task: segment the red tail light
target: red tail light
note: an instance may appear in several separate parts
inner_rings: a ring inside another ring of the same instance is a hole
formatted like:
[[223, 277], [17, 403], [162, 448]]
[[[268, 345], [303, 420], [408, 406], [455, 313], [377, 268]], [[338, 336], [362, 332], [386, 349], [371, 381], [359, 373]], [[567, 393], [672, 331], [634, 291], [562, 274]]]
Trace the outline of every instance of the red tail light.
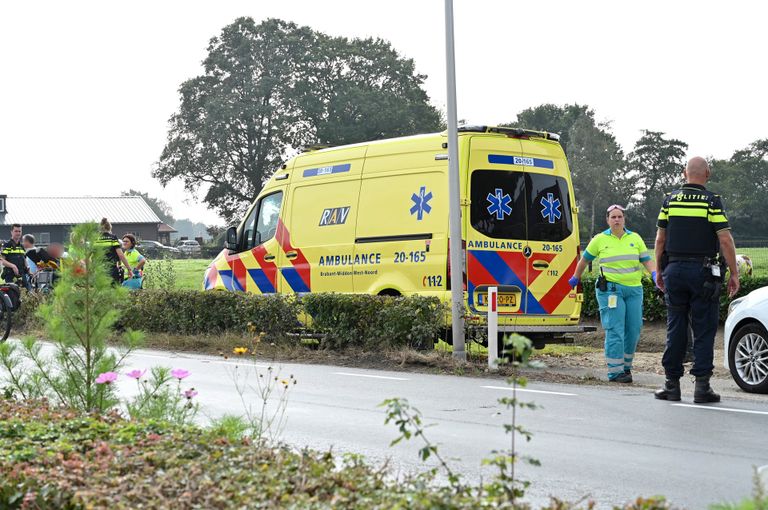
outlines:
[[[466, 291], [467, 289], [466, 259], [466, 240], [462, 240], [462, 253], [461, 260], [463, 269], [462, 276], [463, 290]], [[447, 290], [451, 290], [451, 270], [450, 259], [451, 261], [450, 252], [450, 240], [448, 241], [447, 260], [446, 274], [447, 276]]]
[[[580, 278], [578, 285], [577, 283], [576, 292], [579, 293], [583, 293], [583, 286]], [[577, 263], [581, 258], [581, 251], [580, 246], [577, 246], [577, 259], [576, 257]]]

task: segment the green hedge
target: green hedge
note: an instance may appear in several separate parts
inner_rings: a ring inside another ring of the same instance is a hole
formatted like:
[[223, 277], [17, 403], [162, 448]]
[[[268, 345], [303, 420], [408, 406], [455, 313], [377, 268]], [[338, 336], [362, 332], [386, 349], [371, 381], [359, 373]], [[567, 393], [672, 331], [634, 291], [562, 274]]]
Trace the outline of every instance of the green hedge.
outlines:
[[201, 334], [230, 332], [234, 333], [263, 332], [273, 339], [280, 339], [298, 327], [299, 306], [294, 298], [277, 295], [261, 296], [243, 293], [225, 292], [205, 292], [190, 290], [174, 290], [149, 289], [130, 293], [129, 300], [124, 303], [120, 327], [146, 331], [179, 334]]
[[[649, 279], [643, 279], [644, 296], [643, 313], [645, 321], [666, 321], [666, 309], [663, 298], [659, 295], [655, 286]], [[599, 309], [597, 305], [594, 288], [595, 280], [591, 279], [583, 279], [584, 299], [581, 316], [589, 318], [597, 318], [599, 314]], [[768, 277], [762, 277], [750, 278], [746, 277], [741, 279], [739, 291], [734, 299], [748, 294], [754, 290], [768, 285]], [[732, 301], [723, 293], [720, 300], [720, 318], [723, 322], [727, 315], [728, 304]]]
[[238, 333], [264, 333], [270, 341], [282, 341], [292, 332], [316, 335], [321, 338], [320, 345], [325, 348], [378, 345], [401, 346], [429, 346], [443, 325], [444, 309], [437, 298], [411, 297], [387, 297], [341, 294], [309, 294], [301, 298], [277, 295], [263, 296], [241, 293], [168, 290], [146, 290], [129, 294], [131, 299], [124, 304], [120, 327], [144, 331], [181, 334]]
[[445, 310], [438, 299], [417, 296], [401, 297], [374, 296], [358, 294], [308, 294], [302, 298], [302, 306], [311, 319], [310, 330], [322, 335], [321, 346], [332, 348], [348, 346], [409, 346], [417, 348], [430, 347], [444, 325]]

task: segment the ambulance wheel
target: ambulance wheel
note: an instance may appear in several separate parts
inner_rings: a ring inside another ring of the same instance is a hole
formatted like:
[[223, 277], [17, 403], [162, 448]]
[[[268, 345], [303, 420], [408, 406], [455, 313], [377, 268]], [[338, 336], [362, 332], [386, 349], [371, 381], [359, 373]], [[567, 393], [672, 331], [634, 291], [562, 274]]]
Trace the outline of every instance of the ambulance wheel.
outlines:
[[514, 361], [514, 356], [511, 350], [511, 346], [507, 347], [505, 344], [505, 337], [510, 334], [507, 332], [498, 332], [497, 335], [498, 355], [500, 360], [504, 360], [508, 363]]
[[384, 296], [397, 297], [402, 296], [400, 292], [394, 289], [384, 289], [378, 293], [378, 296]]

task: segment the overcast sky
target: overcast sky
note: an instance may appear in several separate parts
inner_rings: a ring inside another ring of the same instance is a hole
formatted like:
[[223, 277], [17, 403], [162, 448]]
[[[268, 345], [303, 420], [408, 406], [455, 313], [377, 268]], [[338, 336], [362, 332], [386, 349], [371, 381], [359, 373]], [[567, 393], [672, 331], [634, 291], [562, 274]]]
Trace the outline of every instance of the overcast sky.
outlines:
[[[165, 144], [168, 119], [178, 106], [177, 88], [185, 80], [201, 73], [208, 40], [239, 16], [286, 19], [332, 35], [385, 38], [404, 56], [415, 59], [417, 71], [428, 76], [425, 87], [434, 105], [445, 109], [444, 4], [442, 0], [336, 1], [225, 1], [165, 0], [124, 2], [41, 0], [34, 2], [1, 2], [0, 11], [0, 193], [12, 196], [113, 196], [130, 188], [148, 192], [171, 203], [175, 216], [217, 224], [221, 222], [178, 184], [164, 189], [149, 175]], [[768, 102], [765, 97], [765, 38], [768, 3], [756, 1], [558, 1], [539, 2], [455, 0], [458, 116], [472, 123], [494, 124], [513, 120], [519, 110], [544, 103], [576, 103], [591, 105], [599, 120], [612, 122], [613, 131], [625, 151], [630, 151], [643, 128], [662, 131], [691, 145], [689, 154], [725, 158], [759, 138], [768, 138]]]

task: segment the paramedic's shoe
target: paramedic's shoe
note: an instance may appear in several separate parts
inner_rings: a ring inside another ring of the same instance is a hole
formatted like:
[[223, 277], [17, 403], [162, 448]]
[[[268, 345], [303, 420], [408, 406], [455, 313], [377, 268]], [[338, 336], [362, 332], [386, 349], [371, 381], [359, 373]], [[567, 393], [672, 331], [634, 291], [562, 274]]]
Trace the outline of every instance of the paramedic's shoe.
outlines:
[[616, 377], [608, 380], [610, 381], [608, 382], [622, 383], [629, 384], [627, 383], [632, 383], [633, 381], [631, 373], [627, 372], [623, 372]]
[[680, 384], [679, 379], [667, 379], [663, 388], [655, 391], [654, 395], [656, 399], [672, 401], [681, 401], [681, 395]]
[[720, 395], [713, 391], [710, 385], [710, 376], [698, 376], [695, 381], [694, 394], [694, 403], [711, 403], [720, 402]]

